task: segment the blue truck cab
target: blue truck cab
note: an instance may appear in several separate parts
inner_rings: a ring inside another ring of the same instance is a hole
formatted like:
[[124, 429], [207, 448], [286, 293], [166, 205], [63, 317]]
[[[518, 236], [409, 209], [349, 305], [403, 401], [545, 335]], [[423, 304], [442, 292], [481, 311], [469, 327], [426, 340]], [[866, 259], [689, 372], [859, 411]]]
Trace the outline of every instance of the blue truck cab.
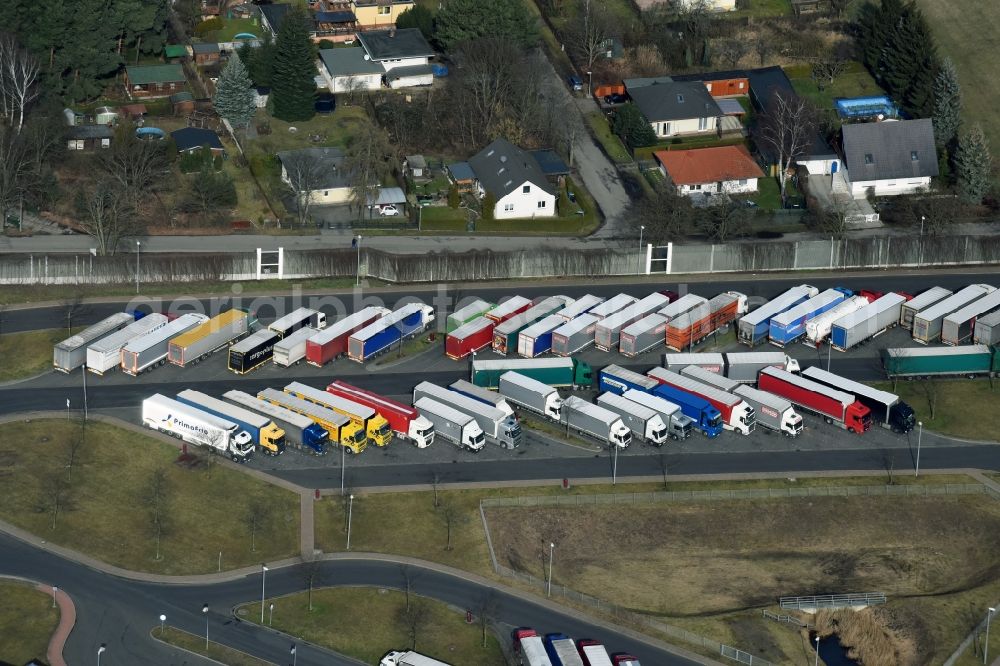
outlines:
[[682, 413], [692, 419], [693, 425], [709, 438], [714, 438], [719, 436], [723, 429], [721, 412], [704, 399], [687, 392], [680, 390], [668, 385], [661, 385], [654, 387], [651, 393], [675, 404], [681, 408]]

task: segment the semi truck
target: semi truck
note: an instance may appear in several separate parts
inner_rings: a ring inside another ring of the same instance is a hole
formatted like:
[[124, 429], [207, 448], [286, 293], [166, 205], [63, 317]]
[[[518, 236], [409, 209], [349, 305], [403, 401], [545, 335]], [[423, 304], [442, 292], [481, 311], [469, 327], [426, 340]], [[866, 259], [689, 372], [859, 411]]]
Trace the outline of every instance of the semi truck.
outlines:
[[229, 370], [242, 375], [254, 370], [273, 358], [274, 345], [280, 340], [279, 335], [267, 328], [256, 332], [229, 347], [228, 362]]
[[517, 372], [510, 371], [503, 374], [500, 378], [498, 390], [500, 395], [515, 405], [533, 412], [553, 421], [560, 422], [560, 413], [563, 400], [555, 388]]
[[352, 334], [363, 329], [390, 312], [387, 308], [375, 306], [369, 306], [334, 323], [308, 340], [306, 347], [306, 358], [308, 363], [317, 367], [321, 367], [327, 363], [347, 353], [349, 339]]
[[912, 330], [913, 326], [913, 321], [916, 313], [926, 309], [952, 295], [953, 291], [937, 286], [935, 286], [920, 293], [903, 305], [901, 309], [900, 326], [908, 330]]
[[913, 337], [915, 341], [923, 343], [930, 343], [935, 341], [940, 337], [944, 318], [948, 315], [996, 290], [993, 286], [982, 284], [975, 284], [968, 286], [927, 308], [915, 314], [913, 320]]
[[889, 379], [921, 379], [933, 377], [969, 377], [984, 376], [991, 377], [1000, 375], [1000, 347], [975, 344], [970, 345], [936, 348], [891, 348], [882, 350], [882, 360], [884, 369]]
[[553, 665], [554, 666], [584, 666], [581, 658], [572, 640], [563, 634], [559, 633], [551, 633], [546, 635], [544, 640], [546, 651]]
[[587, 388], [593, 384], [592, 367], [576, 358], [557, 358], [486, 360], [474, 360], [471, 364], [471, 372], [470, 381], [477, 386], [493, 389], [499, 387], [499, 378], [504, 372], [515, 371], [526, 375], [551, 386], [558, 387]]
[[325, 313], [305, 307], [301, 307], [273, 322], [266, 328], [277, 334], [280, 339], [284, 339], [293, 333], [303, 328], [312, 328], [318, 330], [326, 328], [327, 323]]
[[87, 360], [86, 365], [88, 371], [101, 375], [114, 368], [120, 366], [122, 349], [130, 342], [142, 336], [156, 331], [165, 327], [169, 319], [164, 315], [157, 313], [151, 313], [121, 329], [93, 343], [87, 348], [86, 355]]
[[445, 342], [445, 352], [448, 357], [454, 360], [458, 360], [492, 345], [495, 322], [485, 317], [480, 317], [466, 323], [447, 334]]
[[498, 304], [492, 309], [486, 312], [484, 316], [492, 321], [496, 324], [502, 323], [532, 307], [532, 301], [524, 297], [515, 295]]
[[326, 429], [317, 424], [307, 417], [239, 390], [231, 390], [222, 395], [230, 402], [269, 418], [285, 432], [285, 444], [307, 450], [318, 455], [325, 454], [329, 441], [329, 434]]
[[589, 312], [600, 319], [608, 317], [637, 302], [638, 298], [622, 293], [621, 293], [593, 307]]
[[246, 336], [251, 326], [251, 317], [248, 311], [234, 308], [210, 318], [209, 320], [174, 338], [168, 343], [168, 361], [183, 368], [190, 363], [197, 363], [215, 352], [223, 349]]
[[585, 666], [613, 666], [611, 658], [603, 645], [596, 641], [588, 639], [582, 639], [577, 641], [577, 648]]
[[121, 351], [120, 365], [124, 373], [133, 376], [137, 376], [142, 373], [166, 362], [168, 347], [170, 340], [203, 323], [209, 319], [206, 315], [198, 313], [187, 313], [169, 322], [164, 326], [130, 341]]
[[380, 447], [388, 446], [392, 439], [392, 430], [387, 420], [371, 407], [353, 401], [330, 392], [312, 387], [299, 382], [292, 382], [284, 387], [284, 392], [329, 409], [350, 419], [352, 423], [365, 433], [369, 441]]
[[701, 397], [657, 380], [659, 384], [652, 391], [653, 395], [660, 397], [679, 406], [684, 414], [692, 420], [692, 425], [709, 438], [714, 438], [721, 434], [723, 427], [722, 414], [711, 403]]
[[430, 398], [424, 397], [414, 402], [414, 406], [422, 416], [426, 418], [433, 424], [436, 438], [440, 437], [451, 442], [457, 446], [476, 453], [485, 447], [485, 434], [474, 418], [447, 405]]
[[857, 401], [869, 408], [874, 423], [891, 431], [904, 434], [911, 431], [917, 424], [914, 409], [896, 395], [840, 376], [814, 366], [804, 369], [801, 376], [816, 382], [853, 395]]
[[690, 366], [702, 367], [710, 372], [718, 374], [724, 374], [725, 370], [725, 360], [723, 354], [719, 353], [703, 352], [694, 352], [692, 353], [668, 353], [663, 355], [663, 361], [662, 366], [668, 370], [675, 372], [679, 372], [684, 368]]
[[651, 409], [657, 413], [667, 428], [667, 434], [670, 439], [677, 441], [685, 440], [689, 437], [694, 423], [692, 419], [684, 414], [680, 406], [661, 397], [644, 391], [633, 389], [628, 389], [622, 395], [625, 399], [647, 408]]
[[856, 434], [861, 434], [870, 429], [872, 419], [870, 410], [857, 400], [854, 395], [835, 389], [806, 378], [775, 368], [764, 368], [759, 375], [758, 388], [784, 398], [804, 409], [819, 414], [828, 424], [834, 424]]
[[446, 321], [446, 333], [449, 334], [470, 322], [483, 317], [485, 313], [493, 309], [496, 306], [481, 299], [475, 299], [474, 301], [458, 309], [449, 316]]
[[738, 339], [740, 343], [746, 344], [752, 347], [767, 339], [769, 331], [769, 326], [771, 318], [815, 296], [820, 292], [814, 286], [803, 284], [790, 289], [741, 318], [738, 323]]
[[941, 333], [941, 340], [944, 344], [953, 345], [963, 344], [970, 340], [973, 336], [976, 323], [979, 317], [989, 314], [1000, 309], [1000, 290], [996, 290], [953, 313], [946, 316], [943, 321]]
[[747, 436], [755, 430], [755, 414], [753, 408], [740, 398], [710, 385], [705, 384], [679, 374], [660, 368], [653, 368], [648, 375], [662, 384], [692, 394], [707, 401], [721, 413], [723, 428], [735, 431]]
[[834, 322], [831, 327], [830, 344], [839, 351], [845, 351], [880, 335], [890, 328], [897, 325], [900, 318], [902, 304], [906, 302], [906, 297], [898, 293], [890, 292], [878, 298], [866, 306]]
[[621, 367], [617, 365], [609, 365], [600, 370], [598, 390], [602, 392], [610, 392], [621, 395], [631, 389], [647, 392], [651, 392], [658, 384], [656, 380], [636, 372]]
[[552, 666], [541, 637], [531, 628], [518, 628], [512, 631], [512, 642], [513, 652], [516, 657], [520, 666]]
[[340, 380], [335, 380], [325, 389], [331, 393], [374, 409], [387, 420], [394, 433], [403, 439], [411, 441], [417, 448], [426, 448], [434, 441], [434, 427], [430, 420], [420, 415], [418, 411], [411, 406], [378, 394], [349, 384]]
[[575, 301], [556, 314], [561, 317], [567, 322], [589, 312], [604, 302], [603, 298], [591, 294], [587, 294], [575, 300]]
[[56, 371], [68, 373], [85, 364], [87, 360], [87, 348], [91, 345], [112, 334], [125, 328], [136, 320], [132, 313], [120, 312], [112, 315], [55, 345], [53, 351], [53, 366]]
[[484, 403], [512, 417], [514, 412], [502, 394], [477, 386], [466, 380], [458, 380], [449, 385], [449, 390], [454, 391], [474, 400]]
[[847, 298], [853, 295], [851, 291], [840, 288], [828, 289], [809, 299], [787, 310], [776, 315], [770, 319], [768, 337], [770, 343], [779, 347], [783, 347], [797, 340], [806, 334], [806, 326], [807, 322], [836, 307]]
[[509, 351], [518, 349], [518, 337], [521, 332], [533, 324], [562, 309], [568, 303], [565, 299], [557, 296], [553, 296], [544, 299], [536, 305], [500, 323], [494, 328], [492, 346], [494, 352], [505, 356]]
[[601, 319], [593, 313], [586, 313], [576, 317], [553, 331], [552, 336], [552, 353], [561, 356], [568, 356], [577, 353], [594, 344], [596, 325]]
[[[665, 332], [665, 341], [667, 348], [677, 351], [691, 348], [716, 333], [725, 329], [739, 316], [746, 313], [748, 300], [746, 295], [736, 292], [725, 292], [714, 297], [709, 301], [695, 305], [685, 312], [670, 319]], [[680, 299], [671, 305], [677, 304], [684, 299]]]
[[195, 390], [188, 389], [180, 392], [175, 396], [178, 401], [222, 419], [232, 422], [249, 434], [252, 442], [266, 454], [276, 456], [284, 452], [285, 446], [285, 432], [269, 418]]
[[245, 462], [253, 456], [254, 446], [249, 433], [240, 430], [236, 423], [215, 416], [160, 394], [155, 394], [142, 402], [142, 421], [145, 426], [178, 438], [191, 444], [209, 449], [213, 452], [226, 455], [236, 462]]
[[627, 357], [633, 357], [654, 349], [664, 344], [667, 325], [667, 318], [657, 313], [651, 313], [621, 329], [619, 348], [620, 353]]
[[418, 303], [406, 305], [375, 321], [364, 328], [350, 335], [348, 341], [348, 357], [352, 360], [362, 363], [376, 355], [386, 352], [393, 344], [399, 343], [424, 331], [434, 319], [433, 307]]
[[521, 444], [523, 433], [519, 423], [514, 416], [465, 395], [425, 381], [418, 384], [413, 391], [414, 403], [423, 398], [428, 398], [473, 418], [489, 440], [506, 449], [514, 449]]
[[369, 443], [365, 430], [354, 423], [351, 419], [328, 408], [277, 389], [268, 388], [258, 392], [257, 397], [261, 399], [307, 417], [325, 429], [329, 432], [330, 441], [336, 442], [350, 453], [359, 454], [363, 452]]
[[564, 325], [565, 320], [557, 314], [552, 314], [532, 324], [520, 332], [517, 339], [517, 347], [518, 355], [527, 358], [534, 358], [551, 351], [554, 330]]
[[584, 400], [576, 396], [570, 396], [564, 400], [560, 412], [560, 423], [568, 429], [596, 439], [610, 448], [615, 447], [622, 449], [627, 448], [632, 438], [631, 432], [618, 415], [604, 408]]
[[693, 294], [686, 294], [671, 302], [666, 306], [659, 310], [658, 313], [664, 316], [669, 320], [686, 313], [697, 306], [708, 303], [708, 300], [701, 296]]
[[413, 651], [391, 651], [383, 656], [379, 666], [452, 666], [449, 664]]
[[783, 434], [788, 437], [797, 437], [803, 430], [803, 421], [802, 416], [795, 412], [792, 403], [785, 399], [771, 393], [766, 392], [745, 384], [741, 384], [733, 390], [734, 394], [746, 401], [755, 411], [757, 423], [769, 429]]
[[660, 447], [668, 438], [667, 427], [659, 414], [654, 410], [615, 393], [606, 392], [601, 394], [597, 397], [596, 404], [618, 415], [626, 426], [630, 429], [635, 437]]
[[272, 359], [275, 365], [281, 367], [288, 367], [299, 364], [306, 356], [306, 348], [309, 339], [318, 333], [317, 329], [306, 327], [298, 330], [274, 343]]
[[845, 299], [831, 309], [807, 321], [805, 325], [805, 337], [802, 343], [817, 349], [829, 336], [835, 322], [863, 308], [869, 304], [868, 297], [857, 295]]
[[640, 300], [605, 318], [598, 322], [595, 331], [595, 346], [603, 351], [611, 351], [619, 349], [621, 330], [630, 324], [666, 306], [670, 301], [669, 297], [658, 292], [654, 292]]
[[729, 393], [734, 393], [736, 388], [743, 384], [727, 377], [720, 373], [716, 373], [697, 365], [690, 365], [681, 368], [678, 374]]
[[756, 383], [759, 371], [765, 367], [778, 367], [793, 372], [798, 372], [800, 368], [798, 361], [781, 352], [739, 352], [726, 354], [710, 353], [664, 354], [663, 367], [676, 373], [686, 366], [697, 366], [741, 383]]
[[1000, 310], [994, 312], [977, 319], [974, 329], [973, 344], [993, 345], [1000, 342]]

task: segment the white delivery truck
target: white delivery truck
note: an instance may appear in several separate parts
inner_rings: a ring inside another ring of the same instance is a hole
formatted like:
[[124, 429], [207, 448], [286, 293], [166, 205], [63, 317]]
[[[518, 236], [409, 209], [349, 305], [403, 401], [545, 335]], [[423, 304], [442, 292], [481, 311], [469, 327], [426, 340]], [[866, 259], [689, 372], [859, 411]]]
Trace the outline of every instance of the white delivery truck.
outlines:
[[195, 445], [212, 449], [221, 454], [227, 455], [236, 462], [245, 462], [253, 456], [254, 444], [249, 432], [239, 430], [236, 423], [212, 415], [160, 394], [156, 394], [142, 401], [142, 419], [145, 426], [173, 436]]
[[498, 390], [501, 395], [514, 404], [554, 421], [560, 421], [560, 412], [563, 402], [557, 390], [553, 387], [525, 375], [509, 370], [500, 376]]
[[415, 401], [414, 406], [422, 416], [430, 420], [434, 427], [436, 435], [450, 441], [457, 446], [475, 452], [482, 450], [485, 445], [485, 434], [474, 418], [436, 400], [424, 397]]
[[306, 350], [308, 341], [317, 334], [319, 330], [309, 327], [305, 327], [297, 330], [274, 343], [272, 360], [274, 364], [280, 367], [289, 367], [297, 364], [306, 359]]
[[173, 320], [163, 327], [132, 340], [122, 349], [120, 361], [123, 372], [132, 376], [136, 376], [166, 362], [170, 341], [174, 338], [209, 320], [208, 316], [198, 313], [187, 313]]
[[571, 396], [564, 400], [561, 410], [561, 421], [567, 428], [595, 438], [611, 447], [626, 448], [631, 442], [632, 437], [630, 429], [622, 422], [621, 417], [605, 408], [586, 401], [576, 396]]
[[461, 393], [438, 386], [429, 382], [422, 382], [414, 388], [413, 395], [414, 402], [425, 396], [473, 418], [485, 433], [487, 438], [506, 449], [513, 449], [520, 445], [523, 433], [517, 420], [511, 415]]
[[130, 342], [144, 335], [163, 328], [168, 324], [168, 318], [164, 315], [157, 313], [151, 313], [116, 332], [95, 342], [87, 348], [87, 370], [101, 376], [106, 372], [120, 365], [122, 349]]
[[667, 428], [659, 414], [654, 410], [634, 402], [614, 393], [604, 393], [598, 396], [596, 404], [619, 415], [635, 436], [657, 446], [661, 446], [668, 438]]
[[733, 392], [749, 404], [755, 411], [757, 422], [763, 426], [782, 433], [789, 437], [797, 437], [803, 430], [803, 419], [794, 409], [792, 403], [776, 395], [745, 385], [739, 385]]
[[630, 401], [651, 409], [659, 414], [663, 422], [668, 428], [668, 436], [673, 440], [678, 441], [683, 440], [690, 436], [694, 421], [683, 413], [680, 406], [665, 399], [640, 390], [628, 389], [622, 393], [622, 397]]

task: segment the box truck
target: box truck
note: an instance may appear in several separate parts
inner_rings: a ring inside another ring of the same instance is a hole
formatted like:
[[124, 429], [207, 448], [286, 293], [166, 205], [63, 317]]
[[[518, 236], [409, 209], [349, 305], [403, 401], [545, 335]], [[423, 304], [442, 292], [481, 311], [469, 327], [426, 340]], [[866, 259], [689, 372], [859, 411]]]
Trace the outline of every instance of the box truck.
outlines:
[[802, 417], [794, 411], [792, 403], [785, 399], [771, 393], [765, 392], [748, 385], [741, 384], [734, 389], [733, 393], [746, 401], [755, 411], [757, 423], [767, 428], [781, 433], [788, 437], [796, 437], [802, 432], [803, 426]]
[[746, 436], [753, 432], [755, 428], [755, 414], [753, 409], [744, 401], [736, 396], [709, 385], [691, 379], [682, 375], [660, 368], [654, 368], [646, 374], [663, 384], [684, 391], [708, 401], [721, 414], [723, 427], [728, 430], [736, 431]]
[[566, 323], [576, 318], [591, 311], [598, 306], [603, 303], [605, 299], [591, 294], [587, 294], [575, 300], [575, 301], [557, 313]]
[[597, 397], [596, 404], [618, 415], [626, 426], [630, 429], [635, 437], [660, 447], [668, 438], [667, 428], [660, 415], [654, 410], [614, 393], [607, 392], [601, 394]]
[[305, 307], [301, 307], [288, 314], [272, 322], [267, 328], [277, 334], [280, 339], [285, 339], [291, 334], [303, 328], [312, 328], [318, 330], [326, 328], [326, 315], [322, 312]]
[[87, 348], [86, 355], [87, 360], [86, 365], [88, 371], [101, 375], [114, 368], [120, 366], [122, 349], [130, 342], [146, 334], [162, 329], [168, 322], [168, 318], [164, 315], [157, 313], [151, 313], [121, 329], [93, 343]]
[[178, 438], [191, 444], [209, 449], [213, 452], [228, 456], [235, 462], [245, 462], [253, 456], [254, 446], [249, 433], [240, 430], [236, 423], [215, 416], [160, 394], [156, 394], [142, 401], [142, 421], [145, 426]]
[[622, 293], [617, 295], [594, 306], [589, 312], [599, 319], [608, 317], [637, 302], [638, 298]]
[[944, 344], [953, 345], [964, 344], [973, 337], [976, 322], [980, 316], [987, 315], [1000, 308], [1000, 290], [992, 292], [968, 305], [946, 316], [942, 322], [941, 340]]
[[994, 312], [977, 319], [974, 329], [973, 344], [993, 345], [1000, 342], [1000, 310]]
[[752, 347], [767, 339], [771, 318], [817, 295], [820, 291], [814, 286], [803, 284], [790, 289], [739, 319], [738, 326], [738, 339], [740, 343], [746, 344]]
[[352, 360], [362, 363], [374, 356], [388, 351], [392, 345], [419, 334], [425, 330], [434, 319], [433, 307], [415, 303], [406, 305], [375, 321], [364, 328], [350, 335], [348, 341], [348, 357]]
[[512, 642], [513, 652], [517, 659], [517, 663], [521, 666], [553, 666], [547, 654], [542, 639], [532, 628], [518, 628], [512, 631]]
[[367, 432], [347, 417], [326, 407], [276, 389], [268, 388], [258, 392], [257, 397], [261, 399], [307, 417], [322, 427], [326, 429], [332, 442], [337, 442], [350, 453], [359, 454], [363, 452], [368, 444]]
[[555, 388], [517, 372], [510, 371], [501, 375], [498, 388], [499, 394], [511, 403], [518, 407], [527, 409], [553, 421], [559, 422], [562, 400]]
[[917, 342], [928, 343], [936, 341], [940, 336], [944, 318], [948, 315], [993, 292], [995, 288], [989, 285], [981, 284], [969, 285], [961, 290], [927, 308], [915, 314], [913, 321], [913, 337]]
[[588, 639], [582, 639], [577, 641], [577, 648], [585, 666], [613, 666], [611, 658], [603, 645], [596, 641]]
[[450, 334], [457, 329], [472, 321], [482, 318], [487, 312], [493, 309], [496, 306], [481, 299], [475, 299], [474, 301], [460, 308], [447, 317], [446, 324], [446, 333]]
[[110, 335], [127, 327], [135, 321], [135, 317], [131, 313], [121, 312], [112, 315], [55, 345], [53, 352], [53, 366], [56, 371], [68, 373], [85, 364], [87, 360], [87, 348], [91, 345]]
[[226, 348], [233, 343], [245, 337], [249, 332], [252, 322], [248, 311], [234, 308], [215, 316], [198, 326], [172, 339], [168, 346], [168, 361], [183, 368], [190, 363], [197, 363], [215, 352]]
[[449, 385], [449, 390], [454, 391], [470, 398], [488, 405], [512, 417], [515, 412], [507, 402], [503, 395], [493, 391], [477, 386], [466, 380], [458, 380]]
[[797, 340], [806, 333], [806, 325], [808, 321], [836, 307], [847, 298], [853, 295], [851, 291], [840, 288], [828, 289], [813, 297], [771, 318], [769, 324], [768, 340], [772, 345], [783, 347]]
[[890, 328], [898, 324], [902, 304], [906, 302], [906, 297], [898, 293], [890, 292], [873, 301], [868, 305], [834, 322], [831, 327], [830, 343], [835, 350], [844, 351], [880, 335]]
[[871, 412], [873, 422], [884, 428], [903, 434], [911, 431], [916, 425], [915, 411], [896, 395], [840, 376], [815, 366], [803, 369], [802, 376], [816, 382], [853, 395], [857, 401], [868, 407]]
[[123, 372], [132, 376], [136, 376], [159, 365], [163, 365], [166, 361], [170, 340], [203, 323], [209, 319], [206, 315], [195, 313], [187, 313], [169, 322], [164, 326], [132, 340], [121, 350], [120, 363]]
[[827, 339], [831, 332], [833, 324], [843, 318], [863, 308], [870, 303], [867, 297], [858, 295], [847, 298], [831, 309], [807, 321], [805, 325], [805, 336], [801, 342], [816, 349]]
[[514, 416], [465, 395], [425, 381], [416, 385], [413, 391], [414, 404], [422, 398], [428, 398], [473, 418], [489, 440], [507, 449], [513, 449], [520, 445], [523, 435], [520, 425]]
[[902, 306], [901, 311], [900, 326], [910, 331], [913, 326], [913, 321], [916, 313], [926, 309], [952, 295], [952, 291], [937, 286], [926, 290], [917, 295]]
[[284, 392], [314, 403], [329, 409], [350, 419], [352, 423], [364, 432], [369, 440], [377, 446], [382, 447], [387, 446], [392, 441], [392, 430], [387, 420], [371, 407], [353, 401], [330, 392], [309, 386], [299, 382], [292, 382], [284, 387]]
[[595, 330], [595, 346], [604, 351], [616, 350], [619, 346], [621, 330], [630, 324], [662, 308], [670, 302], [669, 296], [656, 292], [599, 321]]
[[623, 449], [631, 443], [631, 432], [618, 415], [604, 408], [584, 400], [576, 396], [570, 396], [564, 400], [560, 412], [560, 423], [568, 429], [594, 438], [610, 447], [614, 446]]
[[363, 329], [382, 317], [388, 315], [390, 311], [385, 307], [369, 306], [334, 323], [308, 340], [306, 347], [306, 358], [308, 363], [317, 367], [321, 367], [327, 363], [347, 353], [349, 339], [352, 334]]
[[992, 347], [985, 345], [966, 345], [940, 348], [891, 348], [882, 350], [882, 360], [887, 376], [891, 379], [921, 379], [933, 377], [969, 377], [984, 376], [991, 377], [1000, 374], [1000, 347]]
[[610, 392], [621, 395], [629, 389], [650, 392], [658, 385], [657, 381], [639, 373], [621, 367], [617, 365], [610, 365], [604, 367], [600, 372], [599, 377], [598, 390], [602, 392]]
[[380, 660], [380, 666], [451, 666], [450, 664], [432, 658], [413, 651], [390, 651]]
[[277, 334], [270, 330], [266, 329], [256, 332], [229, 347], [228, 361], [228, 369], [238, 374], [245, 374], [254, 370], [273, 358], [273, 352], [274, 346], [280, 339]]
[[306, 327], [298, 330], [275, 342], [272, 357], [274, 364], [280, 367], [288, 367], [299, 364], [306, 356], [306, 348], [309, 339], [318, 333], [317, 329]]
[[473, 417], [444, 404], [430, 398], [424, 397], [416, 401], [413, 406], [434, 425], [435, 437], [440, 437], [451, 442], [457, 446], [476, 453], [485, 447], [485, 434]]
[[524, 297], [515, 295], [500, 303], [490, 310], [486, 312], [484, 316], [492, 321], [496, 324], [502, 323], [532, 307], [532, 301]]
[[553, 666], [584, 666], [580, 656], [572, 640], [563, 634], [559, 633], [551, 633], [546, 635], [544, 641], [546, 650]]
[[284, 452], [285, 446], [285, 432], [269, 418], [195, 390], [188, 389], [180, 392], [176, 397], [178, 401], [222, 419], [232, 422], [251, 435], [251, 440], [266, 454], [276, 456]]
[[295, 447], [305, 449], [318, 455], [324, 454], [329, 443], [329, 434], [326, 429], [317, 424], [307, 417], [239, 390], [231, 390], [223, 394], [223, 398], [234, 404], [271, 419], [279, 427], [285, 432], [285, 444]]
[[392, 399], [347, 383], [340, 380], [336, 380], [326, 387], [327, 392], [375, 409], [389, 424], [395, 434], [401, 438], [410, 441], [418, 448], [425, 448], [433, 442], [434, 436], [433, 424], [410, 405]]
[[593, 384], [592, 368], [587, 364], [575, 358], [540, 358], [534, 359], [474, 360], [471, 364], [471, 372], [470, 381], [477, 386], [493, 389], [498, 387], [500, 375], [508, 371], [515, 371], [555, 387], [587, 388]]
[[561, 356], [569, 356], [580, 351], [594, 344], [596, 325], [600, 318], [592, 313], [586, 313], [576, 317], [553, 331], [552, 336], [552, 353]]
[[447, 334], [445, 342], [445, 351], [447, 356], [452, 359], [457, 360], [488, 347], [492, 344], [494, 328], [496, 324], [491, 320], [485, 317], [479, 317], [459, 327]]
[[664, 344], [667, 318], [657, 313], [652, 313], [628, 325], [621, 330], [619, 348], [620, 353], [627, 357], [633, 357], [654, 349]]
[[769, 367], [762, 370], [759, 377], [758, 388], [784, 398], [804, 409], [815, 413], [824, 418], [827, 423], [834, 424], [851, 432], [860, 434], [870, 429], [872, 420], [870, 410], [857, 400], [854, 395], [828, 387], [819, 383], [779, 369]]
[[689, 437], [694, 423], [692, 419], [685, 414], [679, 405], [651, 393], [633, 389], [628, 389], [622, 395], [625, 399], [655, 411], [667, 428], [667, 434], [670, 439], [677, 441], [685, 440]]
[[536, 305], [500, 323], [494, 328], [492, 346], [493, 350], [499, 354], [506, 355], [509, 351], [517, 350], [519, 333], [534, 323], [562, 309], [566, 303], [564, 299], [556, 296], [546, 298]]
[[527, 358], [533, 358], [552, 351], [552, 338], [554, 330], [564, 325], [565, 320], [556, 314], [545, 317], [522, 330], [517, 336], [517, 349], [518, 355]]

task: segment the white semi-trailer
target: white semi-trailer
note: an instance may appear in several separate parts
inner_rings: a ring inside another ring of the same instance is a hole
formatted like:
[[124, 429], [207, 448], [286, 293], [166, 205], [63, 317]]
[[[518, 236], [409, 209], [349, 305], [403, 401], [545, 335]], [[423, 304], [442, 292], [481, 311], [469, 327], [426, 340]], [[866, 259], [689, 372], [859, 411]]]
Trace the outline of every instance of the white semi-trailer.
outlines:
[[610, 447], [625, 448], [631, 443], [632, 435], [630, 430], [623, 422], [621, 417], [607, 409], [586, 401], [576, 396], [569, 396], [563, 403], [561, 411], [561, 423], [570, 429], [597, 439]]
[[668, 438], [667, 428], [659, 414], [654, 410], [629, 400], [617, 394], [608, 392], [597, 396], [596, 404], [619, 415], [635, 436], [642, 440], [658, 446], [662, 445]]
[[506, 399], [518, 406], [529, 410], [554, 421], [560, 421], [560, 412], [563, 401], [555, 388], [525, 375], [513, 371], [509, 371], [500, 376], [498, 392]]
[[245, 462], [253, 456], [254, 444], [249, 432], [240, 430], [236, 423], [215, 416], [160, 394], [156, 394], [142, 401], [142, 419], [145, 426], [176, 437], [194, 445], [207, 448], [221, 454], [227, 455], [236, 462]]

